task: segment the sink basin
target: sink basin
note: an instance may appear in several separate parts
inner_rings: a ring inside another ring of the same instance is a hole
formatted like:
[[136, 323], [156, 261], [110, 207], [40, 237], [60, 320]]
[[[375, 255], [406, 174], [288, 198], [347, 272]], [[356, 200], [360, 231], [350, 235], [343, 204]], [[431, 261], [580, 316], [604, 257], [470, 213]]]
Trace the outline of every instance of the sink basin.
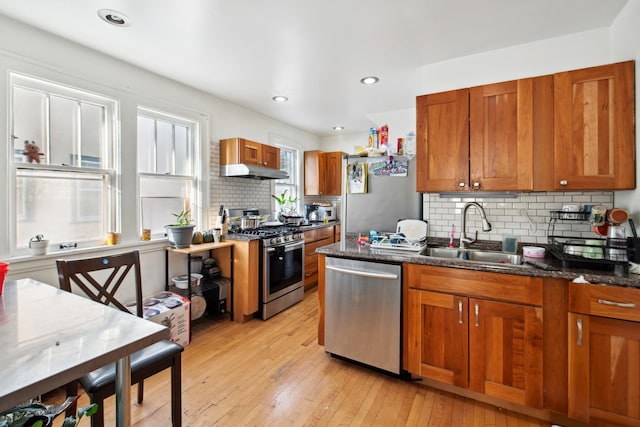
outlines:
[[495, 263], [502, 264], [519, 265], [523, 263], [523, 260], [521, 255], [512, 254], [500, 252], [496, 252], [475, 250], [467, 250], [466, 255], [467, 259], [471, 261], [475, 261], [487, 263]]
[[466, 249], [442, 247], [428, 247], [422, 250], [420, 254], [425, 256], [442, 259], [458, 259], [462, 261], [468, 261], [495, 266], [503, 265], [516, 266], [524, 266], [523, 261], [523, 257], [520, 255], [494, 251], [489, 251], [474, 249]]
[[422, 255], [439, 258], [450, 259], [460, 258], [460, 250], [455, 248], [433, 247], [426, 247], [421, 253]]

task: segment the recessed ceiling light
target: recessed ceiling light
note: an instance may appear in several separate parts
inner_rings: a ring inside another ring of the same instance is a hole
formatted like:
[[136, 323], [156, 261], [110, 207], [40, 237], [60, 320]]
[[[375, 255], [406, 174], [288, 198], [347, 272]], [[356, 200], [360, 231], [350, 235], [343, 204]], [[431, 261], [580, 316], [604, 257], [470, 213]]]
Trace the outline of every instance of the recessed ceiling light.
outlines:
[[272, 99], [273, 101], [282, 103], [283, 102], [287, 102], [288, 100], [289, 99], [285, 96], [274, 96]]
[[366, 76], [361, 79], [360, 82], [365, 85], [372, 85], [378, 82], [379, 80], [379, 78], [374, 76]]
[[108, 9], [99, 9], [98, 12], [99, 17], [106, 22], [115, 26], [125, 27], [131, 25], [130, 19], [124, 14], [120, 12], [114, 10]]
[[334, 126], [333, 128], [334, 130], [339, 131], [344, 130], [344, 127], [342, 126], [337, 125], [339, 126]]

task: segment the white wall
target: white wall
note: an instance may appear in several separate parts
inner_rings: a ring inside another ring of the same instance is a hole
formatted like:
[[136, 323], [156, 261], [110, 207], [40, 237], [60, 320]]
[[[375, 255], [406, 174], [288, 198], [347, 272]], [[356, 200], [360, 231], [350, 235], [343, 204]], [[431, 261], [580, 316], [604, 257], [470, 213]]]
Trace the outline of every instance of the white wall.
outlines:
[[[202, 212], [204, 225], [208, 224], [209, 200], [217, 197], [209, 193], [210, 148], [212, 143], [224, 138], [238, 136], [267, 143], [274, 134], [279, 135], [301, 150], [316, 149], [320, 140], [316, 136], [233, 104], [211, 95], [144, 70], [93, 50], [22, 24], [0, 15], [0, 100], [0, 134], [5, 142], [0, 153], [2, 184], [7, 183], [10, 172], [7, 146], [9, 140], [8, 117], [8, 72], [14, 71], [95, 92], [118, 99], [120, 103], [123, 166], [130, 171], [135, 169], [136, 107], [140, 105], [194, 117], [200, 120], [202, 127], [202, 162], [204, 193]], [[146, 293], [164, 289], [164, 253], [162, 244], [138, 242], [136, 175], [129, 172], [122, 187], [123, 204], [121, 250], [136, 248], [142, 249], [143, 274], [149, 287]], [[0, 205], [0, 258], [11, 263], [8, 279], [32, 277], [57, 285], [54, 260], [58, 257], [67, 256], [83, 257], [99, 255], [94, 251], [70, 252], [49, 255], [42, 259], [9, 259], [9, 212], [13, 207], [4, 203]], [[0, 186], [0, 200], [7, 200], [6, 187]], [[183, 272], [182, 263], [175, 263], [176, 275]], [[271, 189], [265, 186], [264, 191], [270, 193]]]
[[640, 2], [636, 1], [629, 1], [614, 22], [611, 28], [611, 44], [612, 62], [616, 62], [631, 59], [635, 59], [636, 63], [636, 103], [635, 107], [636, 115], [636, 190], [616, 192], [616, 201], [619, 205], [627, 208], [636, 224], [640, 224], [640, 163], [639, 156], [640, 148], [638, 124], [640, 123], [640, 98], [638, 88], [640, 88], [640, 70], [638, 69], [640, 62], [640, 13]]

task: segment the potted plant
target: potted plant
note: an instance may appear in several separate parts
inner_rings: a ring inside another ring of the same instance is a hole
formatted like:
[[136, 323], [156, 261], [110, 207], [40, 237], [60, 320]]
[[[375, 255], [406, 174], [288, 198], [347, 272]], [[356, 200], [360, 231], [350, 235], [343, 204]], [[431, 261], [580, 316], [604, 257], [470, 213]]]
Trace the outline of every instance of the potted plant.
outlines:
[[288, 190], [286, 188], [280, 196], [272, 195], [278, 205], [279, 212], [284, 215], [290, 215], [296, 212], [297, 208], [297, 204], [298, 198], [295, 198], [290, 195], [288, 197], [287, 194]]
[[[32, 400], [9, 409], [0, 413], [0, 427], [26, 427], [30, 426], [39, 427], [47, 427], [52, 426], [54, 419], [64, 412], [77, 401], [79, 396], [71, 396], [61, 405], [46, 405], [37, 400]], [[97, 404], [93, 403], [88, 406], [79, 408], [76, 416], [70, 416], [65, 418], [61, 425], [63, 427], [72, 427], [76, 426], [80, 419], [84, 416], [90, 417], [97, 411]]]
[[48, 246], [49, 244], [49, 240], [44, 238], [44, 234], [37, 234], [30, 239], [29, 243], [29, 247], [31, 250], [33, 255], [46, 255]]
[[189, 216], [189, 210], [184, 210], [179, 213], [173, 214], [176, 218], [176, 223], [165, 226], [167, 233], [170, 246], [176, 248], [186, 248], [190, 246], [192, 240], [193, 232], [195, 225], [191, 223]]

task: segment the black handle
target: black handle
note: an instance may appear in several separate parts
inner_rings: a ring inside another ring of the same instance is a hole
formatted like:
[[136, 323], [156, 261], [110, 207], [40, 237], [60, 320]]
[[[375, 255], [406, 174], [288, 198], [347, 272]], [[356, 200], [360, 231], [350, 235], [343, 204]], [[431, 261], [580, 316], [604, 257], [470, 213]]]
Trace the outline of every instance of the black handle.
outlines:
[[629, 217], [628, 221], [633, 237], [636, 238], [638, 237], [636, 228], [634, 223], [632, 219], [630, 218]]

